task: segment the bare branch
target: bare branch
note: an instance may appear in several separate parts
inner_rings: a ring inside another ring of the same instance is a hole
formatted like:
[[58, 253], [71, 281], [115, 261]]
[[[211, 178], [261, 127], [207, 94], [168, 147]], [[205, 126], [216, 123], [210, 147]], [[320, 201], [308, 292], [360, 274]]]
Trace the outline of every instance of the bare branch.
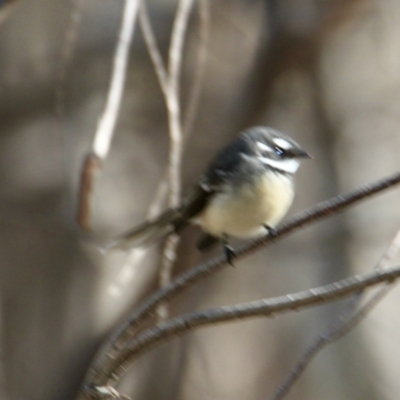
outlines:
[[340, 339], [362, 321], [379, 301], [385, 296], [393, 281], [388, 279], [387, 286], [384, 287], [377, 293], [362, 307], [354, 314], [352, 313], [357, 305], [361, 294], [365, 288], [360, 288], [355, 291], [355, 297], [352, 299], [355, 306], [351, 304], [348, 310], [337, 319], [336, 323], [328, 327], [326, 331], [320, 334], [314, 342], [302, 355], [299, 361], [291, 371], [289, 375], [282, 385], [278, 389], [271, 400], [280, 400], [284, 398], [317, 354], [325, 347], [329, 344]]
[[165, 98], [167, 97], [168, 89], [168, 80], [167, 71], [165, 66], [159, 49], [155, 38], [152, 26], [150, 22], [148, 14], [146, 1], [142, 1], [140, 6], [139, 13], [139, 21], [141, 29], [146, 45], [148, 51], [152, 61], [161, 89]]
[[[389, 283], [382, 288], [363, 305], [358, 309], [360, 303], [362, 298], [363, 290], [356, 292], [345, 310], [336, 318], [336, 322], [329, 325], [314, 341], [304, 352], [295, 366], [291, 370], [288, 376], [279, 387], [272, 398], [272, 400], [279, 400], [283, 399], [298, 380], [307, 367], [318, 353], [329, 344], [341, 338], [350, 331], [364, 319], [373, 308], [389, 291], [394, 286]], [[375, 269], [383, 270], [388, 267], [389, 262], [395, 257], [400, 248], [400, 229], [382, 256]]]
[[[108, 155], [121, 102], [126, 75], [130, 45], [132, 40], [140, 0], [125, 0], [125, 4], [123, 12], [123, 17], [117, 46], [113, 62], [113, 69], [105, 108], [99, 120], [96, 132], [94, 138], [91, 152], [99, 159], [103, 161]], [[90, 229], [90, 197], [85, 197], [84, 193], [84, 188], [82, 185], [79, 189], [80, 209], [85, 209], [87, 213], [86, 218], [86, 224], [81, 226], [86, 229]], [[84, 170], [86, 163], [84, 163], [82, 175], [88, 176], [88, 179], [93, 179], [94, 176]], [[93, 183], [89, 181], [89, 186], [92, 187]], [[90, 191], [86, 194], [90, 195]]]
[[[168, 161], [169, 207], [176, 208], [179, 206], [181, 195], [181, 165], [183, 149], [183, 137], [181, 116], [180, 95], [180, 83], [184, 41], [188, 22], [193, 3], [193, 0], [179, 0], [177, 9], [173, 25], [169, 50], [168, 65], [168, 85], [165, 99], [168, 112], [168, 120], [170, 140], [169, 160]], [[160, 272], [160, 283], [161, 287], [168, 285], [171, 280], [173, 267], [176, 257], [176, 252], [179, 241], [179, 235], [173, 235], [170, 239], [166, 241], [163, 254], [163, 261]], [[166, 306], [162, 306], [159, 310], [159, 316], [167, 316], [167, 310]]]
[[172, 30], [168, 61], [168, 70], [167, 72], [159, 50], [149, 18], [145, 2], [140, 6], [139, 19], [143, 35], [161, 88], [163, 93], [168, 113], [168, 118], [170, 141], [170, 147], [168, 167], [169, 197], [169, 207], [176, 207], [179, 205], [181, 192], [180, 183], [181, 162], [183, 146], [183, 138], [181, 118], [180, 95], [180, 83], [183, 49], [185, 35], [190, 14], [193, 4], [193, 0], [180, 0], [177, 9]]
[[169, 169], [169, 187], [170, 191], [169, 200], [169, 206], [175, 208], [179, 206], [181, 191], [181, 175], [182, 141], [182, 131], [180, 103], [179, 97], [180, 93], [180, 77], [184, 39], [188, 21], [193, 3], [193, 0], [179, 0], [178, 7], [173, 26], [169, 51], [169, 56], [168, 71], [169, 75], [168, 94], [166, 98], [168, 113], [170, 140]]
[[[140, 323], [155, 311], [156, 307], [163, 302], [170, 300], [186, 289], [200, 280], [218, 271], [227, 265], [225, 257], [221, 256], [189, 270], [177, 277], [166, 287], [158, 290], [150, 296], [132, 313], [128, 319], [121, 324], [100, 348], [87, 374], [85, 381], [101, 384], [104, 378], [104, 371], [109, 370], [109, 366], [112, 361], [133, 337]], [[277, 232], [276, 240], [285, 236], [304, 226], [311, 224], [326, 217], [331, 216], [360, 201], [400, 183], [400, 172], [368, 185], [363, 186], [344, 195], [340, 195], [318, 204], [296, 215], [283, 224]], [[239, 248], [236, 252], [238, 258], [270, 243], [272, 239], [267, 235], [265, 238], [251, 242]]]
[[288, 295], [211, 309], [200, 312], [186, 314], [161, 323], [140, 333], [112, 360], [107, 371], [103, 371], [102, 384], [113, 385], [118, 381], [121, 375], [127, 368], [129, 363], [140, 354], [152, 348], [161, 342], [199, 327], [227, 321], [259, 316], [275, 316], [282, 313], [322, 304], [339, 299], [374, 285], [384, 282], [391, 282], [400, 276], [400, 266], [386, 270], [376, 270], [364, 275], [352, 277], [323, 286]]
[[139, 0], [125, 0], [122, 23], [117, 46], [114, 58], [112, 75], [106, 105], [98, 124], [93, 143], [93, 152], [103, 160], [108, 154], [122, 98], [128, 63], [129, 52], [134, 30], [136, 18], [138, 12]]
[[[159, 284], [161, 288], [166, 287], [170, 284], [172, 278], [173, 268], [175, 264], [177, 257], [177, 249], [180, 239], [178, 235], [173, 233], [167, 237], [164, 247], [163, 254], [163, 260], [162, 265], [160, 269], [159, 276]], [[169, 314], [168, 308], [165, 303], [161, 303], [157, 309], [157, 313], [159, 320], [163, 320], [168, 318]]]
[[[183, 150], [184, 133], [182, 127], [179, 83], [180, 83], [184, 40], [191, 9], [193, 4], [192, 0], [181, 0], [178, 6], [172, 30], [167, 71], [157, 44], [147, 11], [146, 3], [142, 2], [139, 13], [139, 20], [146, 45], [148, 50], [167, 106], [170, 141], [170, 149], [167, 176], [169, 187], [169, 207], [177, 207], [180, 201], [181, 185], [181, 162]], [[204, 67], [209, 26], [209, 9], [206, 0], [202, 0], [199, 4], [200, 24], [200, 44], [198, 48], [198, 58], [195, 71], [195, 78], [189, 98], [189, 104], [186, 122], [186, 137], [191, 128], [198, 104]], [[179, 243], [179, 237], [175, 235], [167, 240], [164, 247], [162, 265], [160, 270], [159, 279], [160, 286], [164, 287], [170, 283], [175, 260], [177, 247]], [[162, 318], [166, 318], [168, 314], [167, 308], [161, 304], [158, 309], [158, 315]], [[161, 186], [165, 183], [163, 178], [159, 185]]]

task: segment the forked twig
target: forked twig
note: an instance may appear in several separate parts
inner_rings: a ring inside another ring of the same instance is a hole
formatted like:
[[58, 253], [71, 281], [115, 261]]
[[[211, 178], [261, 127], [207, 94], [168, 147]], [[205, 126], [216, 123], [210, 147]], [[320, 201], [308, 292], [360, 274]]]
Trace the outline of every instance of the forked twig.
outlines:
[[[167, 177], [169, 189], [168, 203], [169, 207], [174, 208], [179, 206], [181, 194], [181, 164], [183, 149], [183, 134], [181, 116], [180, 91], [180, 83], [183, 53], [183, 48], [189, 17], [193, 4], [193, 0], [179, 0], [172, 30], [168, 56], [168, 71], [167, 71], [157, 44], [148, 14], [145, 2], [140, 6], [139, 19], [144, 39], [152, 61], [164, 98], [168, 114], [168, 121], [170, 142]], [[173, 235], [167, 239], [164, 248], [162, 265], [160, 269], [159, 279], [161, 287], [167, 286], [171, 279], [173, 266], [176, 259], [176, 250], [179, 243], [179, 236]], [[167, 317], [167, 308], [160, 306], [159, 311], [159, 315], [163, 318]]]
[[[202, 81], [204, 73], [209, 37], [209, 27], [210, 23], [209, 6], [209, 0], [200, 0], [198, 3], [199, 17], [199, 43], [197, 47], [196, 61], [193, 76], [193, 83], [190, 88], [188, 103], [184, 118], [183, 139], [183, 147], [192, 132], [192, 128], [198, 105], [202, 87]], [[152, 61], [155, 72], [165, 100], [168, 95], [168, 73], [157, 44], [148, 13], [146, 2], [142, 1], [140, 5], [139, 14], [139, 22], [146, 45]], [[161, 208], [165, 201], [168, 193], [168, 171], [165, 171], [160, 181], [153, 200], [150, 205], [145, 219], [151, 219], [161, 212]], [[128, 283], [126, 276], [133, 276], [133, 274], [129, 274], [128, 269], [135, 265], [140, 261], [142, 254], [142, 250], [132, 249], [125, 263], [118, 274], [117, 283], [113, 284], [111, 289], [113, 293], [120, 292], [120, 285]], [[160, 270], [160, 286], [162, 287], [170, 282], [172, 271], [172, 264], [170, 260], [175, 258], [176, 254], [168, 249], [165, 249], [164, 253], [170, 256], [164, 258], [163, 266]], [[158, 312], [166, 317], [166, 310], [160, 308]], [[175, 246], [178, 244], [174, 244], [170, 246]]]

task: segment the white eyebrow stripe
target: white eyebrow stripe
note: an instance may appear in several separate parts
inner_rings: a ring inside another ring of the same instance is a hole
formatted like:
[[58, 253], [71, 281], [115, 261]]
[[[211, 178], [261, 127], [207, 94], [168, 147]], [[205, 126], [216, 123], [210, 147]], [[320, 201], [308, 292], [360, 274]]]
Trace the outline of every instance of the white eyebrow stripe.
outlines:
[[259, 147], [259, 149], [263, 151], [274, 152], [274, 149], [271, 147], [261, 142], [257, 142], [259, 141], [256, 142], [258, 147]]
[[267, 158], [263, 157], [259, 157], [260, 161], [268, 165], [281, 171], [294, 174], [298, 169], [300, 165], [299, 161], [295, 159], [278, 160], [274, 160]]
[[291, 143], [284, 139], [280, 138], [274, 138], [273, 141], [277, 146], [287, 150], [293, 147]]

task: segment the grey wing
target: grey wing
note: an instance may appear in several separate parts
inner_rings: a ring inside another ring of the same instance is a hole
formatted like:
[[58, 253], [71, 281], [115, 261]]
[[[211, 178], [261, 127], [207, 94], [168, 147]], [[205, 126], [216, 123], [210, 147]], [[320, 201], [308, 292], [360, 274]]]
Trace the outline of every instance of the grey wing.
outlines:
[[181, 206], [179, 209], [180, 214], [180, 218], [176, 221], [175, 226], [175, 231], [180, 232], [187, 224], [191, 219], [196, 217], [207, 205], [210, 199], [214, 195], [214, 190], [208, 185], [206, 181], [203, 176], [191, 189], [184, 198]]

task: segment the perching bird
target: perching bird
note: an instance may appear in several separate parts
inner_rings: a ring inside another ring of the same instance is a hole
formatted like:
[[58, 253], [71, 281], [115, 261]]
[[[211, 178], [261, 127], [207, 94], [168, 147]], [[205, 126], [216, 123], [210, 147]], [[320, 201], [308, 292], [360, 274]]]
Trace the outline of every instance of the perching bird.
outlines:
[[110, 249], [115, 248], [126, 250], [135, 247], [146, 246], [173, 232], [178, 233], [189, 224], [198, 224], [206, 234], [198, 243], [199, 250], [203, 250], [217, 240], [222, 241], [228, 262], [232, 264], [234, 251], [228, 244], [229, 237], [244, 238], [256, 238], [268, 233], [273, 235], [276, 226], [288, 211], [294, 196], [294, 176], [299, 167], [301, 159], [311, 157], [295, 141], [283, 133], [269, 127], [252, 127], [242, 132], [240, 136], [219, 152], [202, 177], [195, 183], [178, 208], [168, 209], [154, 220], [146, 221], [129, 231], [113, 239], [105, 248]]

